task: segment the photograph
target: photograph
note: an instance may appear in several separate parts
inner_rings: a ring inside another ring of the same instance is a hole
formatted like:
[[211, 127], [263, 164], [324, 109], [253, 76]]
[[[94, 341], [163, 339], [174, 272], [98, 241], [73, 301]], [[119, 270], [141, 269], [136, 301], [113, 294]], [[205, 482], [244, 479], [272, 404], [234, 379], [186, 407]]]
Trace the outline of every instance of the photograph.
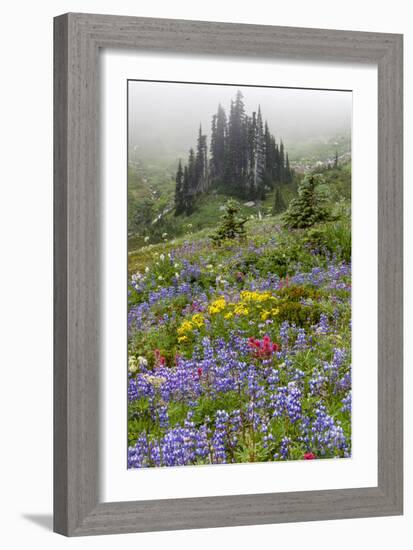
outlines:
[[352, 458], [351, 306], [351, 151], [352, 91], [346, 90], [312, 89], [229, 84], [127, 80], [128, 153], [127, 210], [128, 269], [127, 300], [128, 351], [127, 378], [127, 469]]

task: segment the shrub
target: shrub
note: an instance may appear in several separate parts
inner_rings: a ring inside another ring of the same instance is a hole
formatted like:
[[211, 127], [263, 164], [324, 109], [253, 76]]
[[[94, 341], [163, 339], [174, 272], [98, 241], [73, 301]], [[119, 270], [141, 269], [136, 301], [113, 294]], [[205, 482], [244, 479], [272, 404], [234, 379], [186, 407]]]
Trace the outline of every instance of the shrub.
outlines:
[[323, 311], [321, 306], [317, 303], [312, 303], [310, 306], [298, 301], [292, 301], [284, 300], [277, 306], [279, 311], [277, 317], [280, 322], [287, 321], [302, 327], [310, 326], [319, 320], [320, 314]]

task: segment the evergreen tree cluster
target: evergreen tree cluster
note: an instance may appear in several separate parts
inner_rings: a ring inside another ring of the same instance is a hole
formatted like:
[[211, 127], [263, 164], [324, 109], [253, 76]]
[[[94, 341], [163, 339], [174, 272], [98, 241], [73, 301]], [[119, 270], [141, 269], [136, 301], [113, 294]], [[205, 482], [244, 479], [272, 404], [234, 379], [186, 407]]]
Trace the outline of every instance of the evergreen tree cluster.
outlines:
[[187, 163], [183, 168], [180, 160], [176, 176], [175, 201], [175, 214], [191, 214], [194, 208], [196, 197], [214, 188], [219, 189], [229, 195], [247, 200], [263, 199], [267, 190], [275, 189], [284, 183], [290, 183], [293, 178], [293, 171], [290, 167], [289, 159], [282, 141], [278, 144], [269, 129], [267, 122], [264, 123], [260, 107], [249, 116], [245, 111], [242, 93], [238, 91], [235, 99], [231, 101], [229, 118], [221, 105], [212, 117], [210, 147], [208, 155], [207, 136], [202, 133], [202, 128], [199, 129], [196, 151], [191, 148]]

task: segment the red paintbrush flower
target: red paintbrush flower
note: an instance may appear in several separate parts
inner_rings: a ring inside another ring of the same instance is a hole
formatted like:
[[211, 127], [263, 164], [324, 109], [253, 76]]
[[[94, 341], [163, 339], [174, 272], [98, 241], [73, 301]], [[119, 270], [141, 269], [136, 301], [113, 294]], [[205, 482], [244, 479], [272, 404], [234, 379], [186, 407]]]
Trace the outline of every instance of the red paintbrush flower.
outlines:
[[316, 455], [315, 454], [311, 452], [306, 452], [308, 453], [305, 453], [303, 458], [306, 460], [311, 460], [316, 459]]
[[157, 349], [154, 351], [155, 359], [155, 366], [165, 366], [166, 362], [166, 360], [164, 356], [163, 357], [159, 349]]
[[257, 357], [269, 357], [275, 352], [280, 350], [280, 346], [276, 343], [273, 343], [268, 335], [265, 335], [261, 341], [253, 337], [249, 337], [248, 342], [249, 346]]

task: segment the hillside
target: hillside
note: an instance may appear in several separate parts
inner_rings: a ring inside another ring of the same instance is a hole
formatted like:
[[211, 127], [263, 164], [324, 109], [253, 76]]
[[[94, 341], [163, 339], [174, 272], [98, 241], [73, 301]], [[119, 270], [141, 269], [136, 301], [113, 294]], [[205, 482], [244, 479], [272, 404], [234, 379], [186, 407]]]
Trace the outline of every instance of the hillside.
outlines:
[[[145, 244], [153, 244], [216, 226], [228, 197], [225, 193], [220, 193], [212, 191], [202, 196], [197, 200], [195, 208], [191, 215], [174, 216], [174, 196], [173, 163], [168, 163], [153, 165], [135, 161], [129, 168], [128, 201], [128, 232], [129, 250], [133, 250]], [[351, 166], [349, 161], [335, 169], [327, 169], [321, 166], [313, 170], [323, 173], [329, 188], [330, 197], [333, 202], [342, 199], [350, 199], [351, 193]], [[248, 201], [239, 201], [241, 214], [246, 217], [251, 218], [265, 217], [271, 215], [274, 202], [274, 191], [269, 191], [264, 200]], [[281, 185], [281, 192], [286, 205], [295, 196], [298, 184], [303, 175], [297, 174], [294, 181], [290, 184]]]

